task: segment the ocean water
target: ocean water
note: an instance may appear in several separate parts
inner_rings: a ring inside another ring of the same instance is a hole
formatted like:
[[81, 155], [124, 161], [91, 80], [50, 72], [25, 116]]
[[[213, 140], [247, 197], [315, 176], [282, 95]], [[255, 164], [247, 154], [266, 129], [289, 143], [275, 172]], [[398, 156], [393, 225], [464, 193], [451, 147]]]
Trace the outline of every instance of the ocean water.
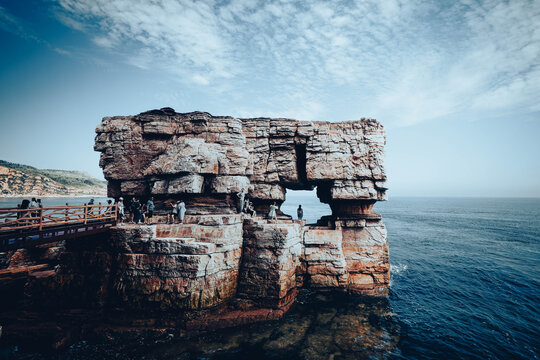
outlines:
[[[537, 359], [539, 355], [540, 323], [540, 199], [422, 198], [394, 198], [375, 205], [387, 227], [390, 247], [391, 287], [389, 298], [376, 301], [365, 298], [335, 294], [320, 294], [303, 291], [291, 311], [280, 321], [246, 326], [184, 338], [169, 334], [147, 336], [97, 337], [82, 341], [59, 353], [42, 355], [14, 348], [4, 353], [10, 358], [107, 359], [398, 359]], [[288, 201], [281, 206], [284, 212], [295, 215], [298, 204], [302, 204], [306, 220], [310, 223], [330, 212], [327, 206], [319, 203], [313, 192], [288, 192]]]

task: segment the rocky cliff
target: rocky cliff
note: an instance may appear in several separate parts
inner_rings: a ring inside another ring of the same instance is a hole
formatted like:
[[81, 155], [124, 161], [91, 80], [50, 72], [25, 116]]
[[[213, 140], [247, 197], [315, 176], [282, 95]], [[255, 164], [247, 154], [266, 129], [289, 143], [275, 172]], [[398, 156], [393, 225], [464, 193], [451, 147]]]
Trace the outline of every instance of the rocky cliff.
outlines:
[[[148, 198], [154, 196], [157, 214], [165, 214], [171, 203], [181, 199], [186, 203], [188, 216], [181, 225], [119, 226], [113, 230], [113, 239], [121, 255], [114, 287], [128, 307], [190, 310], [211, 308], [224, 303], [234, 302], [236, 306], [275, 309], [286, 309], [294, 299], [296, 289], [302, 286], [327, 290], [334, 289], [373, 296], [386, 295], [389, 279], [388, 247], [385, 228], [372, 206], [378, 200], [386, 200], [385, 174], [383, 164], [385, 137], [383, 127], [373, 119], [334, 123], [328, 122], [307, 122], [288, 119], [216, 117], [202, 112], [179, 114], [169, 107], [132, 116], [106, 117], [96, 131], [95, 150], [102, 152], [100, 164], [108, 181], [108, 196]], [[332, 212], [310, 226], [282, 213], [276, 222], [264, 218], [273, 202], [279, 206], [285, 199], [287, 189], [316, 189], [320, 201], [330, 204]], [[240, 192], [246, 192], [260, 216], [238, 214]]]

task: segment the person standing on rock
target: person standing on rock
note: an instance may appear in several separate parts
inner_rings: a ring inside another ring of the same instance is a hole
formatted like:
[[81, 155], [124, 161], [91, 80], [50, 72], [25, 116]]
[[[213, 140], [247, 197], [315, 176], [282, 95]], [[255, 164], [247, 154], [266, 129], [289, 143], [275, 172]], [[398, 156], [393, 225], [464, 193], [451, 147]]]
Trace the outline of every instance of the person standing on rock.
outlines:
[[123, 197], [120, 197], [118, 202], [117, 203], [117, 207], [119, 222], [122, 223], [124, 219], [125, 211], [124, 203], [123, 201]]
[[271, 205], [270, 206], [270, 210], [268, 216], [269, 217], [271, 221], [277, 221], [277, 215], [276, 211], [278, 207], [277, 207], [275, 202]]
[[243, 208], [245, 213], [249, 213], [250, 203], [249, 199], [246, 197], [245, 199]]
[[146, 207], [147, 205], [147, 209], [146, 222], [147, 223], [149, 224], [153, 215], [154, 210], [154, 206], [153, 197], [151, 197], [147, 202]]
[[175, 223], [178, 216], [177, 214], [178, 214], [177, 204], [176, 203], [172, 203], [174, 204], [171, 204], [172, 209], [168, 215], [167, 224], [173, 224]]
[[247, 199], [246, 200], [246, 205], [245, 207], [246, 213], [251, 213], [251, 215], [254, 219], [256, 216], [256, 212], [254, 208], [253, 203]]
[[297, 210], [297, 216], [299, 220], [302, 220], [303, 218], [303, 210], [301, 205], [300, 204]]
[[240, 191], [242, 192], [237, 193], [237, 195], [239, 199], [239, 205], [240, 211], [238, 212], [242, 213], [244, 210], [244, 204], [246, 192], [245, 190]]
[[131, 204], [132, 211], [133, 215], [133, 222], [137, 224], [138, 223], [140, 222], [141, 218], [140, 205], [139, 201], [135, 198], [134, 198]]
[[181, 201], [177, 203], [177, 212], [179, 223], [183, 223], [184, 217], [185, 217], [186, 209], [185, 203], [182, 201]]

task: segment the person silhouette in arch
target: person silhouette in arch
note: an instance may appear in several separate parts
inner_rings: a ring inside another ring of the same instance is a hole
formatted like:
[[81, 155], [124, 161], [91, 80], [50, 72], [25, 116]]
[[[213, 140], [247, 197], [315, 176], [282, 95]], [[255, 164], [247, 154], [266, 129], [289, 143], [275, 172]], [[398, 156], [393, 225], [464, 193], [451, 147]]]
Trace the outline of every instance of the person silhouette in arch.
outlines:
[[303, 218], [303, 210], [301, 205], [300, 204], [297, 210], [297, 218], [300, 220], [304, 219]]
[[278, 208], [275, 202], [271, 205], [270, 206], [270, 210], [268, 216], [269, 217], [271, 221], [277, 221], [277, 215], [276, 211]]

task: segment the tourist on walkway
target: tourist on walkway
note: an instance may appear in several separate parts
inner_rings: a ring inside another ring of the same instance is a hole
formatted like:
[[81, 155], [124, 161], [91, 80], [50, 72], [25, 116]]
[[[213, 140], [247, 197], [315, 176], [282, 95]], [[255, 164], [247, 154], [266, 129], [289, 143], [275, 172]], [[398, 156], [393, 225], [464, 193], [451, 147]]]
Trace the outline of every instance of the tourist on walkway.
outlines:
[[277, 221], [277, 215], [276, 210], [279, 208], [276, 205], [275, 201], [271, 206], [270, 204], [270, 210], [268, 216], [269, 217], [271, 221]]
[[244, 204], [246, 192], [247, 191], [243, 190], [242, 191], [237, 193], [237, 195], [239, 199], [239, 211], [241, 214], [244, 210]]
[[146, 219], [146, 223], [150, 223], [153, 215], [154, 210], [154, 206], [153, 197], [152, 197], [147, 201], [146, 208], [147, 206]]
[[125, 211], [124, 203], [123, 201], [123, 197], [120, 197], [117, 203], [118, 214], [119, 222], [122, 223], [124, 219]]
[[87, 208], [87, 217], [89, 217], [94, 214], [93, 213], [94, 200], [92, 197], [90, 200], [85, 206], [89, 206]]
[[173, 207], [168, 215], [167, 224], [172, 224], [176, 222], [178, 210], [176, 204], [176, 203], [170, 205]]
[[69, 203], [66, 202], [65, 204], [66, 208], [64, 210], [64, 220], [66, 223], [69, 219], [69, 209], [66, 207], [69, 207]]
[[[31, 208], [37, 208], [38, 206], [38, 204], [36, 198], [32, 198], [32, 199], [29, 206]], [[31, 217], [36, 217], [38, 216], [38, 212], [34, 211], [31, 212]]]
[[303, 210], [301, 205], [300, 204], [297, 210], [297, 216], [299, 220], [302, 220], [303, 218]]
[[[30, 205], [30, 201], [28, 199], [24, 199], [21, 204], [21, 206], [20, 208], [24, 210], [29, 209]], [[20, 212], [20, 218], [25, 219], [27, 219], [31, 214], [28, 212], [30, 211], [24, 211]], [[23, 220], [23, 226], [27, 221], [28, 220]]]
[[140, 210], [140, 219], [139, 223], [143, 223], [146, 224], [146, 218], [147, 206], [146, 204], [142, 204], [142, 202], [139, 204], [141, 204], [139, 208]]
[[107, 206], [105, 212], [107, 216], [113, 216], [113, 213], [112, 200], [108, 199], [110, 200], [107, 200]]
[[182, 223], [184, 219], [186, 211], [186, 207], [184, 202], [182, 201], [181, 201], [177, 203], [177, 212], [179, 223]]
[[141, 216], [140, 208], [141, 206], [139, 202], [136, 198], [134, 198], [131, 204], [131, 208], [133, 216], [133, 222], [137, 224], [138, 223], [140, 222], [142, 217]]

